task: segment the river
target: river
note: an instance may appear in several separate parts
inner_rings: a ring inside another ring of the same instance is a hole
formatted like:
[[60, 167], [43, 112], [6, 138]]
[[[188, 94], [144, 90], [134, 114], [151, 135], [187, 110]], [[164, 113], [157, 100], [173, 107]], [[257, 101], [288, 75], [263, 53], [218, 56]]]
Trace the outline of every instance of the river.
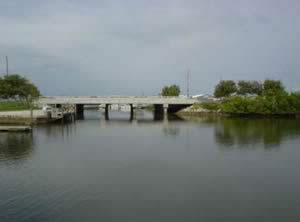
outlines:
[[166, 222], [199, 221], [273, 221], [300, 221], [300, 120], [290, 119], [269, 119], [207, 118], [176, 119], [153, 122], [151, 113], [145, 112], [139, 113], [137, 121], [129, 121], [129, 113], [110, 113], [110, 121], [105, 121], [99, 112], [86, 110], [85, 119], [71, 124], [59, 124], [34, 127], [33, 133], [0, 134], [0, 221], [8, 222], [13, 221], [120, 221], [125, 222], [162, 221]]

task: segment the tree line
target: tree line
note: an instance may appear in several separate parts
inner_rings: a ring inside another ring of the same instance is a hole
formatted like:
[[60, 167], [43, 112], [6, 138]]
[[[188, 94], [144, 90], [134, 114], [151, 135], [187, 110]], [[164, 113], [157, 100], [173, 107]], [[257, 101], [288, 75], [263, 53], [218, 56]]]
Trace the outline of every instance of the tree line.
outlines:
[[269, 94], [273, 94], [279, 92], [283, 92], [285, 89], [281, 81], [275, 80], [265, 80], [264, 82], [254, 81], [247, 81], [243, 80], [236, 82], [232, 80], [222, 80], [216, 85], [214, 93], [214, 96], [218, 98], [230, 96], [234, 94], [246, 96], [247, 95], [260, 95], [268, 93]]
[[[221, 80], [216, 86], [214, 92], [214, 96], [217, 98], [228, 97], [233, 95], [250, 96], [259, 96], [268, 94], [270, 95], [285, 91], [285, 87], [283, 85], [281, 81], [275, 80], [266, 80], [263, 82], [252, 80], [249, 81], [243, 80], [236, 82], [232, 80]], [[165, 96], [179, 96], [181, 91], [179, 86], [175, 84], [168, 86], [164, 86], [161, 91], [160, 95]]]
[[218, 98], [224, 98], [219, 102], [210, 102], [202, 104], [203, 108], [214, 110], [218, 110], [224, 113], [235, 114], [261, 114], [265, 115], [272, 114], [291, 114], [300, 112], [300, 92], [288, 92], [285, 88], [281, 81], [275, 80], [266, 80], [261, 83], [257, 81], [243, 81], [235, 82], [231, 80], [222, 80], [215, 86], [214, 96]]

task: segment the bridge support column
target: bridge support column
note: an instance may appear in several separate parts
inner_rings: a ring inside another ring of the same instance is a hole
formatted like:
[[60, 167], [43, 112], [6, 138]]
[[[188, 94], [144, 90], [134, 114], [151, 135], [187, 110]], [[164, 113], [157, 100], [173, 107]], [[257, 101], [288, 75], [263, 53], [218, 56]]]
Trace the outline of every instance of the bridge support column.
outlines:
[[110, 104], [105, 104], [105, 120], [109, 120], [109, 110]]
[[135, 120], [136, 118], [136, 106], [132, 104], [130, 104], [130, 120]]
[[83, 119], [84, 117], [84, 105], [82, 104], [76, 104], [75, 108], [76, 118], [79, 119]]
[[164, 116], [164, 108], [162, 104], [154, 104], [154, 120], [163, 120]]
[[168, 104], [164, 104], [163, 107], [164, 112], [163, 114], [163, 118], [165, 121], [168, 117], [168, 111], [169, 105]]

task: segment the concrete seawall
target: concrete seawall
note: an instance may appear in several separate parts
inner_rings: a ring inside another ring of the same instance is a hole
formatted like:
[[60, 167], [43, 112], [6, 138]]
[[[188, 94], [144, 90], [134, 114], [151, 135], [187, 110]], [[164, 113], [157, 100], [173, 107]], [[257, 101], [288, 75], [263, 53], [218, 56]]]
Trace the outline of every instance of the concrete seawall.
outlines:
[[47, 118], [43, 111], [41, 110], [34, 110], [33, 113], [33, 119], [31, 119], [31, 115], [29, 110], [24, 110], [26, 111], [10, 111], [0, 112], [0, 124], [11, 124], [28, 125], [32, 123], [34, 123], [45, 122]]
[[0, 126], [0, 132], [31, 132], [32, 130], [33, 129], [29, 126]]

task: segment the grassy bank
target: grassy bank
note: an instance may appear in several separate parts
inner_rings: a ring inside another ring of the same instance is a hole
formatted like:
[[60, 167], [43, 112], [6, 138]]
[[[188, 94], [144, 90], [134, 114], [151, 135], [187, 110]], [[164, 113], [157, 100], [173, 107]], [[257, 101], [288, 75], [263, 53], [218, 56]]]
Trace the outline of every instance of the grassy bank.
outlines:
[[15, 111], [28, 110], [29, 108], [27, 104], [23, 101], [1, 101], [0, 104], [0, 111]]

